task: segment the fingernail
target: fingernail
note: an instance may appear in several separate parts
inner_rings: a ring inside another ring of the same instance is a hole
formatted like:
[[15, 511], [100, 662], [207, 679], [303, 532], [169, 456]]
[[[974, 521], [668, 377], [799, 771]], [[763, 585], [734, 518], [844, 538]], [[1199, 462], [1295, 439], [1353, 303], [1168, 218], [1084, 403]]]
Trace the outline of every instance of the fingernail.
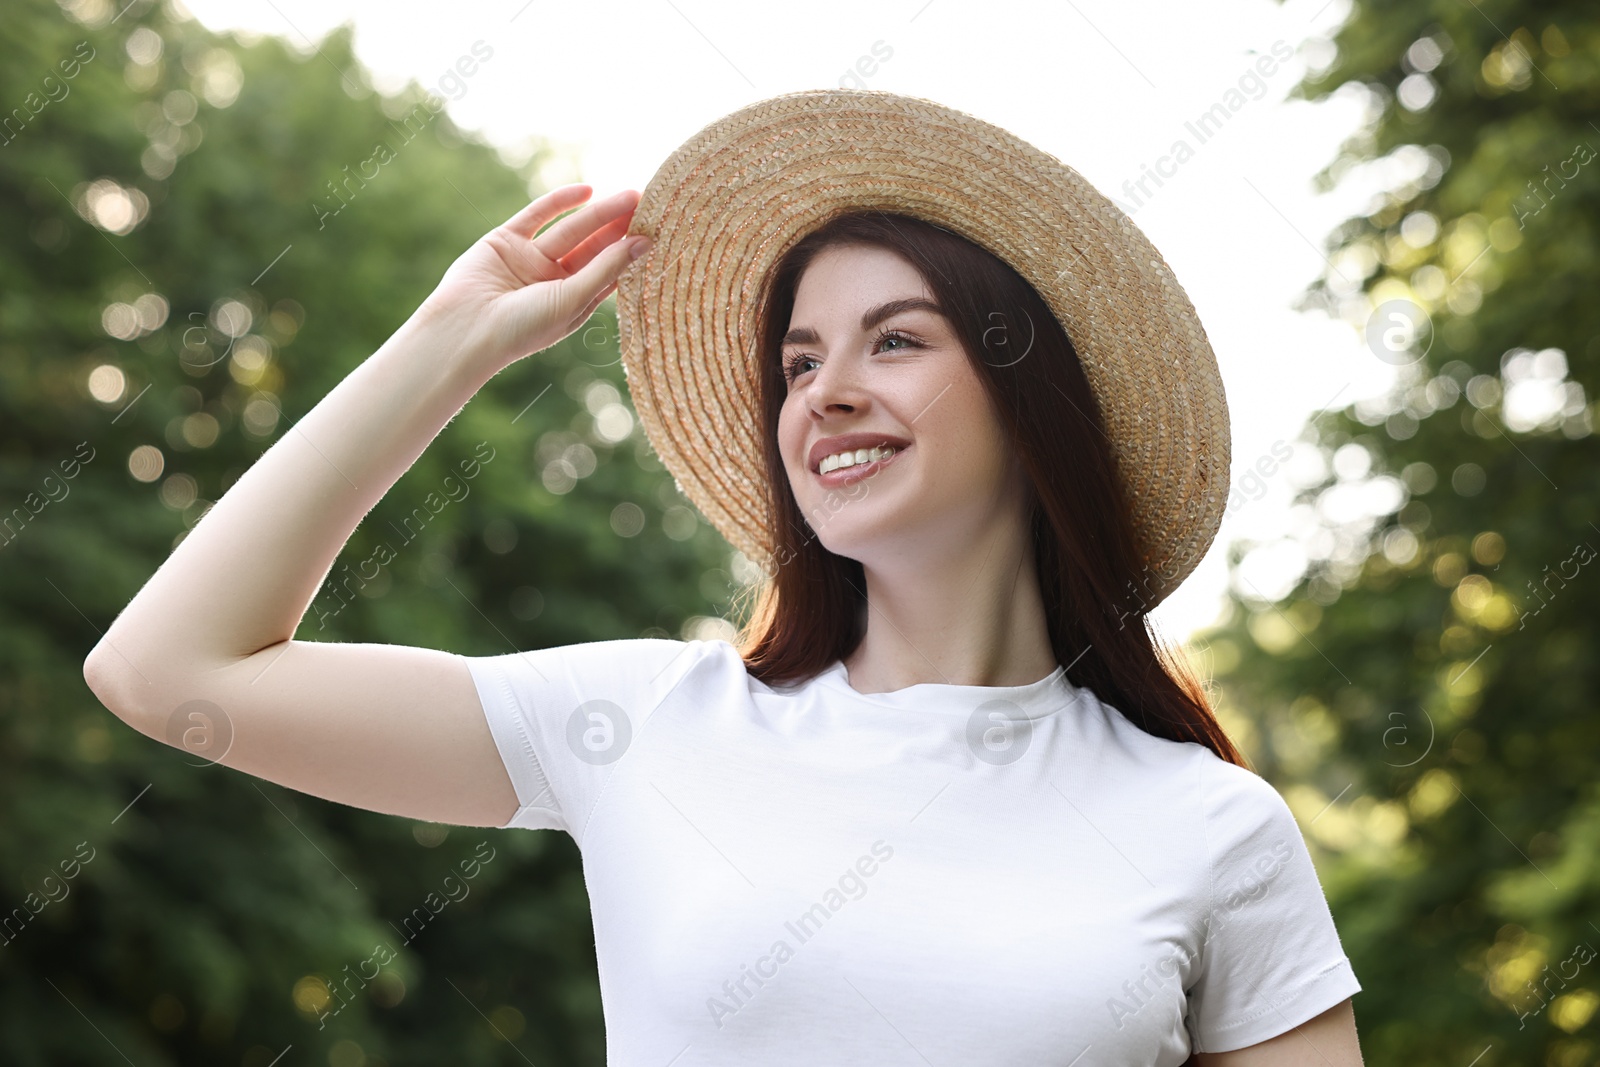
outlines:
[[638, 237], [632, 243], [630, 253], [630, 260], [634, 260], [638, 258], [648, 251], [652, 243], [650, 239], [646, 237]]

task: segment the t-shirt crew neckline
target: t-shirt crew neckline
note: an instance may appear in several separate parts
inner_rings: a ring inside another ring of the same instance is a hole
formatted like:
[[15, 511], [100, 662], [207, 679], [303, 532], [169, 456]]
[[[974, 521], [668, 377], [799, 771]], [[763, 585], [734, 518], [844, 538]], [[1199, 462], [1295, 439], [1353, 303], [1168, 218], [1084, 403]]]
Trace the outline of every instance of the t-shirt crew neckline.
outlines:
[[977, 686], [940, 683], [919, 683], [888, 692], [861, 693], [849, 684], [847, 667], [842, 660], [837, 660], [815, 677], [817, 683], [854, 699], [880, 707], [932, 715], [949, 715], [970, 716], [975, 708], [988, 701], [1001, 700], [1016, 705], [1027, 718], [1039, 718], [1056, 712], [1070, 704], [1078, 694], [1078, 690], [1065, 678], [1065, 668], [1058, 664], [1051, 673], [1034, 682], [1017, 686]]

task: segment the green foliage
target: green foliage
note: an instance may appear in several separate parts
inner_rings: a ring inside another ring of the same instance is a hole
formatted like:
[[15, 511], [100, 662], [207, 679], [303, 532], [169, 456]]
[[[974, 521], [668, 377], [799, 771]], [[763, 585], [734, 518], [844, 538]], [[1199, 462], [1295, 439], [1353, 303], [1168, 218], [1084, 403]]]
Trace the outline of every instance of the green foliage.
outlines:
[[[417, 86], [390, 100], [371, 91], [342, 28], [303, 56], [276, 39], [236, 41], [151, 5], [12, 0], [0, 44], [0, 106], [12, 120], [0, 139], [0, 524], [0, 915], [0, 1032], [6, 1063], [269, 1064], [342, 1063], [603, 1063], [603, 1035], [588, 908], [576, 847], [565, 835], [428, 826], [331, 804], [196, 760], [124, 727], [87, 690], [80, 671], [88, 648], [207, 508], [270, 445], [403, 322], [462, 249], [527, 202], [538, 157], [517, 168], [424, 104]], [[614, 637], [678, 635], [690, 616], [723, 614], [726, 600], [706, 600], [700, 578], [725, 563], [727, 548], [680, 497], [636, 428], [615, 444], [598, 434], [596, 415], [626, 394], [609, 305], [579, 334], [504, 371], [472, 400], [359, 527], [297, 633], [300, 639], [404, 643], [479, 655]], [[397, 953], [345, 1008], [318, 1024], [318, 989], [369, 969], [377, 945]], [[477, 864], [468, 895], [440, 908], [443, 878]], [[395, 554], [376, 577], [367, 562], [382, 542]]]
[[[1270, 606], [1236, 597], [1229, 620], [1207, 635], [1226, 704], [1259, 770], [1283, 788], [1313, 843], [1346, 948], [1365, 989], [1354, 1001], [1367, 1063], [1586, 1064], [1600, 1062], [1600, 856], [1600, 724], [1596, 667], [1600, 473], [1594, 397], [1600, 388], [1600, 127], [1600, 12], [1586, 4], [1416, 2], [1379, 5], [1359, 0], [1335, 40], [1338, 58], [1296, 89], [1306, 99], [1363, 91], [1378, 105], [1376, 122], [1351, 141], [1321, 177], [1332, 184], [1366, 161], [1380, 161], [1392, 188], [1331, 238], [1329, 273], [1304, 299], [1362, 328], [1372, 308], [1400, 299], [1426, 310], [1428, 323], [1407, 348], [1375, 347], [1400, 370], [1393, 396], [1324, 415], [1308, 433], [1335, 470], [1299, 492], [1318, 528], [1304, 537], [1311, 564], [1290, 597]], [[1349, 518], [1367, 480], [1399, 489], [1397, 508]]]
[[[515, 168], [439, 114], [406, 128], [424, 94], [374, 95], [342, 29], [305, 56], [277, 41], [223, 38], [152, 6], [13, 0], [0, 46], [0, 807], [0, 1028], [7, 1063], [240, 1063], [423, 1063], [604, 1062], [588, 905], [575, 846], [564, 835], [425, 826], [325, 802], [193, 760], [118, 724], [83, 686], [81, 662], [98, 635], [225, 488], [405, 319], [459, 251], [527, 201], [536, 159]], [[1371, 91], [1382, 109], [1322, 176], [1330, 184], [1364, 161], [1390, 159], [1393, 190], [1331, 237], [1333, 269], [1305, 300], [1363, 326], [1372, 305], [1410, 299], [1430, 316], [1390, 402], [1329, 413], [1307, 436], [1346, 473], [1301, 490], [1323, 524], [1306, 576], [1284, 602], [1235, 601], [1233, 618], [1209, 636], [1230, 724], [1303, 819], [1364, 992], [1355, 1001], [1368, 1063], [1595, 1063], [1600, 935], [1600, 728], [1591, 545], [1600, 545], [1594, 395], [1600, 388], [1600, 159], [1600, 16], [1578, 4], [1356, 3], [1330, 66], [1301, 84], [1302, 97]], [[617, 636], [677, 634], [689, 615], [725, 611], [714, 577], [727, 549], [686, 507], [635, 431], [613, 447], [595, 433], [596, 415], [625, 392], [609, 308], [584, 332], [503, 372], [476, 397], [362, 523], [302, 623], [301, 639], [407, 643], [478, 654]], [[319, 1029], [317, 987], [358, 973], [382, 944], [398, 955]], [[1398, 509], [1336, 525], [1365, 475], [1403, 488]], [[470, 895], [439, 908], [442, 879], [472, 869]], [[350, 579], [385, 544], [395, 553], [376, 579]], [[432, 508], [451, 474], [471, 490]], [[1560, 395], [1530, 423], [1526, 396]]]

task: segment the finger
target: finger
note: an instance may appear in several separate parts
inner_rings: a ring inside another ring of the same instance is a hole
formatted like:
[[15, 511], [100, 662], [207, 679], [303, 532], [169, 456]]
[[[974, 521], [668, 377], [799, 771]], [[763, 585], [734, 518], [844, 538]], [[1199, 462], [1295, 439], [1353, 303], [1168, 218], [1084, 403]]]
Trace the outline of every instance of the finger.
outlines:
[[617, 287], [614, 281], [603, 289], [592, 299], [588, 303], [577, 318], [575, 327], [580, 326], [590, 318], [598, 307]]
[[[615, 242], [595, 256], [593, 260], [577, 272], [559, 282], [562, 299], [574, 308], [587, 306], [598, 294], [603, 300], [605, 291], [616, 283], [618, 276], [634, 262], [630, 259], [634, 242], [643, 238], [636, 237]], [[648, 249], [643, 255], [649, 256]]]
[[625, 236], [632, 220], [632, 214], [629, 213], [612, 220], [569, 253], [561, 262], [562, 267], [570, 274], [582, 268], [614, 241]]
[[559, 187], [548, 192], [520, 210], [500, 227], [513, 234], [530, 239], [536, 236], [541, 228], [551, 219], [581, 203], [591, 195], [593, 188], [580, 182]]
[[552, 261], [564, 259], [580, 244], [608, 223], [620, 217], [629, 216], [636, 206], [640, 194], [633, 190], [625, 190], [589, 205], [582, 210], [561, 219], [537, 236], [534, 247]]

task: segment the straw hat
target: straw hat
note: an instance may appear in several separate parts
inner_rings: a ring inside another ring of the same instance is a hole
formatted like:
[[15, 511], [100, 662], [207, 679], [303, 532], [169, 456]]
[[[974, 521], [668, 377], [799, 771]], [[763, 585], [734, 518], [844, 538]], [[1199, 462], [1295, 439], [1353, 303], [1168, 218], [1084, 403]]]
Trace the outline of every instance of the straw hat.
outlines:
[[1132, 591], [1148, 611], [1188, 576], [1214, 539], [1226, 504], [1230, 458], [1229, 418], [1217, 364], [1195, 310], [1163, 258], [1128, 217], [1073, 169], [1004, 129], [928, 100], [878, 90], [826, 89], [790, 93], [750, 104], [704, 127], [669, 156], [643, 190], [628, 232], [652, 237], [652, 248], [619, 276], [616, 292], [622, 360], [634, 407], [655, 450], [686, 496], [734, 547], [765, 569], [778, 549], [770, 538], [756, 390], [757, 300], [764, 275], [794, 243], [838, 214], [870, 208], [909, 214], [953, 231], [994, 253], [1037, 289], [1072, 340], [1099, 403], [1119, 471], [1129, 491], [1145, 573]]

